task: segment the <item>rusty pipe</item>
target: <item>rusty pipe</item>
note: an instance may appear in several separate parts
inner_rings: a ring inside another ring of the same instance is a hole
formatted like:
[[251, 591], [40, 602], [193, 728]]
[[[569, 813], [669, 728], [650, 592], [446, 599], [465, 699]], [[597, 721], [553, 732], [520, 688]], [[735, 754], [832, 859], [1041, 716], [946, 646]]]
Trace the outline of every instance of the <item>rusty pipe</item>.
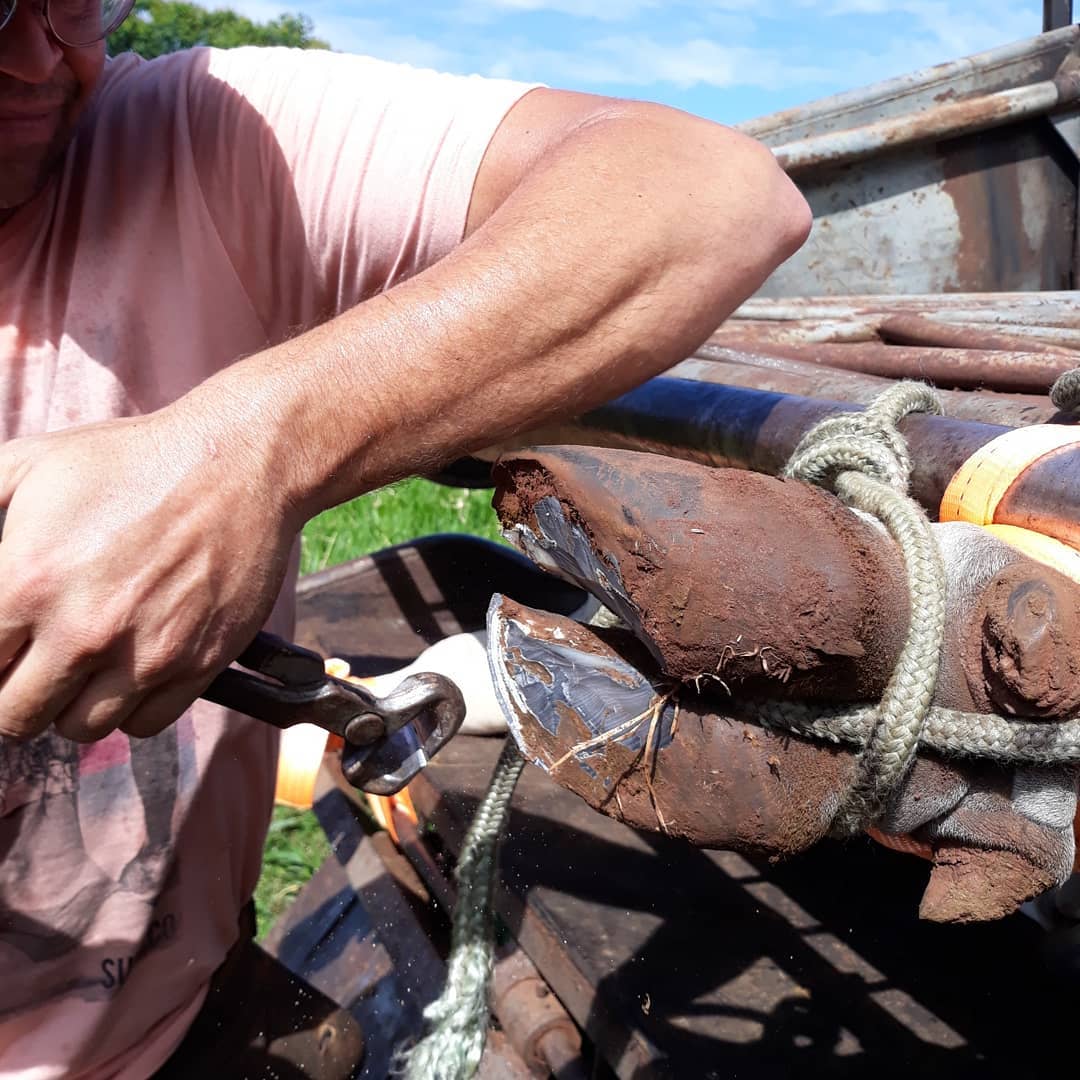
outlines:
[[1044, 353], [1080, 362], [1080, 332], [1074, 328], [1008, 325], [1006, 332], [994, 328], [997, 324], [974, 322], [916, 312], [892, 313], [881, 311], [851, 316], [809, 319], [800, 318], [784, 319], [733, 317], [715, 331], [708, 342], [719, 346], [752, 343], [768, 346], [779, 344], [795, 346], [868, 342], [956, 349], [969, 349], [1025, 353]]
[[[1062, 373], [1078, 366], [1080, 355], [1062, 353], [999, 351], [965, 348], [949, 348], [893, 345], [879, 341], [809, 344], [776, 341], [763, 346], [763, 350], [779, 356], [892, 379], [910, 378], [924, 380], [946, 389], [985, 389], [1014, 393], [1045, 394]], [[705, 348], [715, 348], [716, 344], [746, 351], [761, 348], [753, 338], [742, 338], [734, 326], [731, 333], [715, 336]]]
[[1053, 79], [1021, 87], [1011, 88], [959, 101], [949, 101], [918, 112], [887, 118], [849, 129], [810, 136], [774, 148], [773, 152], [780, 165], [790, 173], [823, 166], [840, 166], [916, 144], [971, 134], [1056, 111], [1076, 101], [1080, 95], [1080, 75], [1075, 54], [1069, 53]]
[[889, 344], [937, 347], [952, 349], [975, 349], [982, 350], [1045, 353], [1080, 363], [1076, 348], [1065, 343], [1053, 344], [1034, 339], [1022, 333], [1004, 333], [987, 329], [983, 326], [942, 322], [917, 314], [894, 314], [882, 318], [878, 327], [878, 336]]
[[[507, 449], [544, 443], [571, 443], [647, 451], [709, 465], [732, 467], [778, 475], [802, 436], [821, 419], [858, 408], [841, 402], [704, 383], [679, 378], [659, 377], [583, 416], [527, 433], [509, 443], [481, 452], [489, 461]], [[995, 522], [1028, 527], [1035, 521], [1045, 534], [1080, 547], [1080, 448], [1065, 448], [1047, 457], [1016, 480], [998, 507]], [[933, 516], [937, 513], [943, 493], [958, 469], [976, 450], [1009, 430], [1009, 426], [914, 414], [899, 424], [912, 456], [911, 493]]]
[[846, 296], [747, 300], [733, 315], [734, 319], [778, 322], [820, 320], [877, 320], [895, 314], [920, 314], [941, 322], [1011, 326], [1010, 332], [1080, 329], [1080, 312], [1077, 308], [1075, 292], [1014, 292], [892, 295], [850, 295]]
[[[740, 468], [775, 475], [780, 472], [801, 438], [818, 421], [856, 407], [843, 402], [710, 384], [679, 378], [659, 377], [580, 417], [549, 425], [480, 453], [489, 460], [514, 447], [565, 443], [642, 450], [709, 465]], [[976, 449], [1008, 430], [1007, 426], [912, 414], [900, 424], [909, 444], [913, 461], [911, 493], [926, 508], [935, 512], [947, 485], [958, 468]], [[1080, 504], [1079, 483], [1073, 501]], [[1062, 511], [1071, 512], [1068, 501]]]
[[586, 1080], [587, 1074], [581, 1062], [581, 1037], [576, 1025], [531, 962], [520, 949], [516, 949], [500, 957], [493, 968], [492, 1008], [504, 1032], [533, 1074], [539, 1077], [553, 1075], [561, 1080]]
[[[706, 346], [696, 354], [668, 371], [669, 376], [754, 389], [867, 404], [894, 381], [880, 376], [850, 371], [801, 359]], [[1019, 395], [990, 392], [971, 393], [943, 390], [939, 392], [946, 415], [956, 419], [1017, 426], [1067, 420], [1055, 408], [1046, 395]]]
[[[903, 646], [909, 613], [905, 568], [899, 548], [878, 529], [819, 488], [756, 474], [697, 466], [644, 453], [549, 446], [502, 459], [494, 469], [496, 509], [506, 531], [529, 557], [597, 595], [645, 645], [666, 675], [681, 683], [714, 683], [753, 695], [841, 701], [869, 700], [881, 695]], [[1080, 708], [1080, 659], [1074, 658], [1072, 644], [1080, 630], [1080, 587], [968, 524], [934, 527], [945, 564], [964, 567], [950, 585], [941, 687], [954, 708], [1065, 718]]]
[[880, 341], [878, 327], [882, 317], [876, 315], [828, 319], [794, 319], [784, 320], [732, 318], [720, 326], [709, 339], [709, 345], [730, 346], [731, 341], [769, 346], [775, 343], [796, 345]]

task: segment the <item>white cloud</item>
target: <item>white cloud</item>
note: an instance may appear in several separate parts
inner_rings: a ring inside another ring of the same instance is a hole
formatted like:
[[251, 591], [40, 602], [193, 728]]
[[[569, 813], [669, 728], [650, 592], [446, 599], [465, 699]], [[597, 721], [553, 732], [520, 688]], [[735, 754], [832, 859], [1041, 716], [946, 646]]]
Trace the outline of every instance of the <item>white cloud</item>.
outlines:
[[529, 12], [549, 12], [581, 18], [610, 22], [622, 22], [631, 21], [645, 12], [663, 8], [663, 0], [463, 0], [458, 10], [459, 14], [475, 21], [493, 22], [504, 15]]
[[390, 60], [460, 72], [478, 72], [600, 92], [629, 87], [640, 88], [642, 96], [674, 99], [694, 88], [761, 90], [774, 102], [779, 92], [794, 100], [856, 87], [1036, 34], [1042, 25], [1040, 0], [892, 0], [788, 0], [783, 6], [754, 0], [530, 0], [416, 0], [406, 7], [393, 0], [369, 0], [361, 7], [348, 0], [239, 0], [233, 5], [251, 17], [266, 21], [284, 10], [301, 10], [314, 20], [316, 32], [339, 50], [369, 53]]
[[747, 86], [774, 89], [816, 81], [830, 77], [829, 69], [789, 63], [777, 51], [725, 45], [702, 38], [664, 45], [644, 36], [613, 36], [591, 42], [575, 50], [558, 50], [517, 47], [505, 50], [486, 73], [497, 76], [548, 81], [567, 88], [594, 90], [606, 84], [647, 87], [662, 83], [682, 89], [698, 86], [720, 87]]
[[911, 39], [927, 39], [938, 44], [948, 54], [937, 59], [958, 58], [1010, 41], [1036, 35], [1041, 29], [1041, 9], [1036, 0], [985, 0], [977, 5], [951, 0], [823, 0], [800, 0], [800, 6], [823, 9], [821, 14], [831, 19], [849, 19], [867, 18], [869, 34], [873, 35], [873, 18], [902, 15], [910, 18], [910, 27], [903, 41], [883, 40], [879, 42], [881, 53], [900, 48]]
[[290, 2], [290, 0], [221, 0], [220, 6], [226, 6], [256, 21], [267, 22], [287, 11], [304, 13], [313, 21], [316, 36], [328, 41], [335, 50], [375, 56], [388, 61], [446, 70], [457, 70], [462, 60], [460, 53], [452, 47], [431, 38], [396, 30], [392, 20], [350, 15], [347, 7], [324, 0]]
[[384, 60], [415, 66], [448, 70], [458, 70], [462, 60], [460, 53], [450, 45], [412, 33], [399, 33], [382, 20], [342, 15], [320, 16], [316, 24], [317, 34], [330, 42], [336, 50], [374, 56]]

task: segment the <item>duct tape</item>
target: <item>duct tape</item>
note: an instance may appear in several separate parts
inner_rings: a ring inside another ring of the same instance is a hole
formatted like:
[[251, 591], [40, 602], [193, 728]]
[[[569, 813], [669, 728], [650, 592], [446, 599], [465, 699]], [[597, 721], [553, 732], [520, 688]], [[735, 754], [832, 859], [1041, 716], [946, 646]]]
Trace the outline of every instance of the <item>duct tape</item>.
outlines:
[[327, 731], [313, 724], [298, 724], [283, 730], [280, 739], [275, 794], [275, 803], [299, 809], [310, 809], [313, 804], [317, 775], [327, 748], [328, 735]]
[[[326, 752], [338, 749], [344, 744], [340, 738], [313, 724], [299, 724], [283, 730], [280, 738], [275, 791], [275, 803], [298, 809], [310, 809], [313, 805], [317, 775]], [[344, 660], [330, 658], [325, 661], [325, 671], [330, 676], [362, 682], [350, 676], [349, 664]]]
[[941, 500], [939, 515], [940, 521], [965, 521], [980, 525], [994, 524], [996, 510], [1002, 498], [1024, 471], [1041, 459], [1063, 448], [1080, 445], [1080, 430], [1074, 427], [1059, 425], [1033, 425], [1011, 430], [983, 446], [964, 462], [952, 478]]

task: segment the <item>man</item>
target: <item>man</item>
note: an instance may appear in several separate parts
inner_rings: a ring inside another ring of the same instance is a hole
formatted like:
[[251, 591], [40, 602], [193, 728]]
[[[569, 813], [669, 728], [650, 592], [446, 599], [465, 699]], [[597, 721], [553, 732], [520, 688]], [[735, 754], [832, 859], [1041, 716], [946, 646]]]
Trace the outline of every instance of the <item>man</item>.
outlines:
[[237, 917], [253, 893], [271, 801], [276, 743], [271, 730], [194, 699], [263, 624], [289, 635], [296, 536], [306, 519], [344, 499], [440, 464], [563, 411], [578, 411], [620, 393], [687, 354], [801, 244], [809, 226], [808, 208], [765, 149], [734, 132], [665, 108], [501, 82], [447, 77], [340, 55], [252, 50], [106, 62], [102, 33], [131, 7], [107, 0], [88, 22], [86, 0], [0, 0], [0, 195], [0, 356], [3, 366], [0, 505], [7, 507], [0, 570], [0, 1077], [147, 1077], [172, 1055], [202, 1006], [208, 983], [237, 936]]

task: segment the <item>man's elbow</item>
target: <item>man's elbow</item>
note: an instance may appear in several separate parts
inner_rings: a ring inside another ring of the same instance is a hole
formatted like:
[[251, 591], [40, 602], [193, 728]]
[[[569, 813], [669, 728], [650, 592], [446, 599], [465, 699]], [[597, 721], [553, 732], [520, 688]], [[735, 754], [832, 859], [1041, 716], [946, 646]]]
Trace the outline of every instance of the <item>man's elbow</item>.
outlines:
[[774, 191], [774, 202], [777, 212], [775, 244], [778, 255], [776, 262], [777, 266], [796, 253], [808, 239], [813, 223], [813, 212], [799, 189], [778, 164], [770, 151], [765, 151], [770, 161], [764, 166], [769, 170]]
[[614, 110], [633, 135], [651, 130], [654, 134], [652, 161], [665, 161], [667, 168], [657, 171], [656, 183], [665, 185], [668, 199], [681, 208], [677, 216], [683, 231], [683, 241], [714, 264], [716, 254], [722, 251], [728, 273], [737, 272], [744, 285], [754, 289], [807, 240], [812, 224], [812, 212], [805, 199], [765, 145], [735, 130], [667, 107], [629, 102]]
[[728, 131], [726, 137], [735, 141], [724, 147], [729, 161], [722, 182], [730, 195], [727, 204], [735, 220], [726, 223], [728, 229], [738, 229], [747, 245], [744, 254], [751, 259], [760, 261], [765, 277], [801, 248], [809, 235], [813, 220], [812, 211], [803, 195], [777, 162], [771, 151], [761, 143], [740, 134]]

